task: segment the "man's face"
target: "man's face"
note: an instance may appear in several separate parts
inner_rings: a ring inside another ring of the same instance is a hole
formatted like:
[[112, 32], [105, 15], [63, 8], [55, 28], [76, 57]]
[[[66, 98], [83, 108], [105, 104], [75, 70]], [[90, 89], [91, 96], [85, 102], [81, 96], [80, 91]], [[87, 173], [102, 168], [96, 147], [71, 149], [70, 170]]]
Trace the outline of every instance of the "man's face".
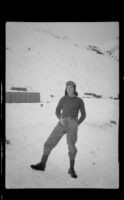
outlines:
[[74, 89], [72, 85], [68, 85], [67, 87], [67, 91], [68, 95], [73, 95], [74, 93]]

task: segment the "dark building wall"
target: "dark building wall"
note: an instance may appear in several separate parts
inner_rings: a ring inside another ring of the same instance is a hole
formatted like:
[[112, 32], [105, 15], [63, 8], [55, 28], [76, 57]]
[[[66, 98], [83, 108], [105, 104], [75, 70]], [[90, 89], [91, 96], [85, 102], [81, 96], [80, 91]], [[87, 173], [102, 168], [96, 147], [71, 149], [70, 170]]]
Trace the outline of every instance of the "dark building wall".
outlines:
[[11, 96], [10, 92], [6, 92], [5, 102], [8, 103], [12, 102], [11, 101]]
[[24, 93], [20, 93], [20, 101], [21, 103], [25, 103], [26, 102], [25, 99], [26, 94]]
[[30, 94], [31, 93], [27, 93], [26, 96], [25, 100], [26, 102], [27, 103], [31, 101]]
[[36, 103], [40, 102], [40, 93], [36, 93], [24, 92], [6, 92], [6, 103]]
[[16, 103], [20, 103], [20, 93], [16, 93], [18, 92], [14, 93], [16, 94]]

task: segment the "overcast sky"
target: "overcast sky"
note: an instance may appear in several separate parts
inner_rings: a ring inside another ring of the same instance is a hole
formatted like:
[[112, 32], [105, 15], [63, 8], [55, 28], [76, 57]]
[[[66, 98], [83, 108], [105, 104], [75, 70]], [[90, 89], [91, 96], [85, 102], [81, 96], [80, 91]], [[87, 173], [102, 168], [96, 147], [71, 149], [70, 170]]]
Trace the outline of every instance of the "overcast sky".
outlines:
[[[8, 22], [7, 25], [7, 32], [9, 37], [9, 30], [11, 36], [11, 31], [15, 31], [16, 33], [16, 28], [17, 30], [19, 26], [28, 27], [34, 27], [48, 31], [50, 31], [61, 36], [66, 36], [73, 40], [79, 41], [83, 43], [93, 44], [100, 44], [113, 39], [118, 36], [119, 36], [119, 23], [117, 22], [48, 22], [32, 22], [34, 23], [28, 22]], [[9, 29], [9, 25], [11, 28], [13, 29]]]

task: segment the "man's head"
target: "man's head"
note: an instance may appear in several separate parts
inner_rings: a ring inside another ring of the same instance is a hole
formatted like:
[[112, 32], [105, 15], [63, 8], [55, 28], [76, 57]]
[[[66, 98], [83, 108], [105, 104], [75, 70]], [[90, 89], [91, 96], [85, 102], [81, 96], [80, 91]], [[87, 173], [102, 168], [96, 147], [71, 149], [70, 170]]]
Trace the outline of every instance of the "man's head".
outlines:
[[70, 81], [66, 82], [66, 89], [68, 85], [71, 85], [74, 89], [75, 91], [76, 89], [76, 85], [73, 81]]
[[66, 86], [65, 95], [74, 96], [72, 95], [77, 96], [78, 94], [76, 91], [76, 84], [72, 81], [68, 81], [67, 83], [66, 81]]

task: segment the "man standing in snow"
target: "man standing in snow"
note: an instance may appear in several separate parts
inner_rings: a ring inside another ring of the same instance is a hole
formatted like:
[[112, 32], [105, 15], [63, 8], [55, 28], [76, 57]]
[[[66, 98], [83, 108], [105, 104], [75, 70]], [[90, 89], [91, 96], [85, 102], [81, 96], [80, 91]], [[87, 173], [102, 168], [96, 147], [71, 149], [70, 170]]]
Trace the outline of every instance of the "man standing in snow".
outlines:
[[[49, 155], [51, 151], [58, 143], [64, 134], [66, 133], [67, 139], [69, 159], [70, 159], [70, 167], [68, 171], [68, 172], [73, 178], [77, 178], [77, 176], [74, 169], [75, 159], [77, 153], [77, 149], [75, 145], [77, 139], [78, 125], [85, 119], [86, 115], [84, 103], [82, 99], [78, 97], [78, 93], [76, 91], [76, 84], [72, 81], [68, 81], [66, 84], [65, 96], [61, 98], [57, 106], [56, 111], [56, 115], [59, 119], [59, 121], [56, 127], [55, 127], [45, 143], [44, 144], [44, 148], [42, 157], [40, 163], [39, 163], [35, 165], [31, 165], [31, 167], [32, 169], [44, 171], [45, 169], [47, 160]], [[80, 109], [81, 115], [79, 119], [78, 120], [78, 115]]]

